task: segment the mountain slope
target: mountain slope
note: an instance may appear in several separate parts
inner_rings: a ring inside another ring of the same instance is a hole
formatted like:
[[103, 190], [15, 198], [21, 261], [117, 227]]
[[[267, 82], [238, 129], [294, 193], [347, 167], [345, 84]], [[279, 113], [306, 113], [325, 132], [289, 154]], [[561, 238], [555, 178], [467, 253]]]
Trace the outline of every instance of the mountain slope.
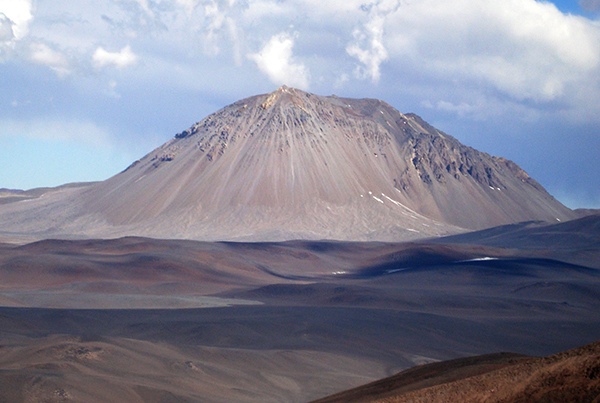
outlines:
[[505, 353], [465, 358], [419, 366], [370, 384], [315, 401], [321, 403], [345, 402], [349, 401], [362, 402], [444, 402], [452, 401], [477, 402], [597, 402], [600, 396], [600, 341], [551, 356], [540, 358], [527, 358]]
[[[486, 154], [460, 144], [456, 139], [430, 126], [415, 114], [402, 114], [382, 101], [318, 96], [283, 86], [272, 93], [241, 100], [205, 118], [130, 166], [127, 170], [105, 181], [83, 189], [65, 205], [60, 202], [47, 212], [56, 218], [50, 223], [42, 220], [40, 227], [52, 231], [100, 236], [140, 235], [160, 237], [182, 237], [207, 240], [232, 239], [272, 240], [300, 238], [319, 238], [361, 240], [396, 240], [439, 235], [527, 220], [557, 221], [573, 218], [575, 214], [557, 201], [513, 162]], [[37, 208], [51, 208], [42, 202]]]

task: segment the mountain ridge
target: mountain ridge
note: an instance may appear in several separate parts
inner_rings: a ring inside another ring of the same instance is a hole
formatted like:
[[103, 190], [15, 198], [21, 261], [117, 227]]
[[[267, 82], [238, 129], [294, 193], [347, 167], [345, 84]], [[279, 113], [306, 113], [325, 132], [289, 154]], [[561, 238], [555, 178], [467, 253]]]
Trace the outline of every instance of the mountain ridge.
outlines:
[[574, 218], [574, 213], [557, 201], [512, 161], [490, 155], [463, 145], [453, 137], [433, 127], [415, 114], [402, 114], [384, 101], [320, 96], [283, 86], [272, 93], [253, 96], [233, 103], [204, 118], [111, 178], [83, 189], [64, 204], [59, 214], [47, 204], [39, 206], [55, 216], [52, 222], [41, 220], [39, 227], [48, 231], [103, 236], [135, 235], [213, 240], [284, 240], [289, 239], [402, 240], [441, 235], [527, 220], [553, 221]]

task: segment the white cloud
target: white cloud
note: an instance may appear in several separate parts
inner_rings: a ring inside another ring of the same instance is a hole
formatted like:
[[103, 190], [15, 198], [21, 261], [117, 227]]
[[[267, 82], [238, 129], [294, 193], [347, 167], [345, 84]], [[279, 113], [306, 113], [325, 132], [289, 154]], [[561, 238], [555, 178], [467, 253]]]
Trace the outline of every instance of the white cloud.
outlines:
[[27, 35], [29, 24], [32, 18], [31, 9], [31, 1], [27, 0], [0, 0], [0, 61], [4, 60], [7, 56], [11, 54], [14, 49], [17, 42]]
[[183, 6], [186, 11], [187, 14], [191, 14], [198, 5], [199, 1], [197, 0], [176, 0], [176, 3], [182, 6]]
[[382, 41], [383, 37], [383, 29], [384, 17], [379, 15], [374, 15], [365, 26], [363, 30], [356, 29], [353, 34], [355, 42], [347, 47], [347, 53], [351, 56], [357, 58], [360, 63], [364, 66], [357, 69], [357, 76], [361, 78], [370, 77], [373, 82], [378, 82], [380, 78], [380, 66], [382, 62], [388, 59], [388, 53]]
[[[411, 86], [414, 94], [427, 93], [415, 102], [429, 99], [436, 109], [455, 112], [463, 117], [482, 116], [478, 107], [509, 105], [505, 100], [532, 108], [540, 108], [553, 103], [569, 113], [589, 117], [600, 103], [600, 26], [593, 20], [561, 13], [552, 3], [533, 0], [456, 0], [451, 2], [440, 0], [285, 0], [134, 0], [97, 3], [90, 0], [38, 2], [33, 10], [31, 0], [0, 0], [0, 10], [7, 14], [0, 21], [0, 58], [28, 56], [28, 61], [48, 65], [60, 75], [80, 70], [85, 77], [89, 63], [82, 62], [91, 55], [91, 64], [98, 69], [109, 67], [120, 69], [136, 64], [140, 58], [131, 49], [142, 52], [147, 60], [160, 61], [145, 64], [136, 79], [165, 75], [177, 68], [217, 80], [219, 65], [240, 78], [229, 80], [230, 87], [222, 90], [229, 93], [239, 90], [241, 77], [261, 72], [271, 81], [326, 92], [332, 90], [369, 91], [373, 82], [386, 82], [376, 90], [385, 98], [384, 92]], [[23, 41], [12, 51], [8, 45], [16, 42], [11, 33], [16, 26]], [[588, 8], [594, 7], [598, 0], [580, 0]], [[111, 79], [112, 71], [106, 70], [104, 79]], [[471, 107], [443, 108], [451, 104]], [[248, 63], [255, 63], [256, 69], [248, 69]], [[124, 37], [131, 46], [122, 47]], [[92, 46], [102, 41], [103, 47]], [[490, 98], [481, 103], [481, 96]]]
[[110, 52], [99, 46], [95, 51], [92, 57], [93, 64], [98, 68], [112, 66], [121, 69], [134, 65], [137, 61], [138, 57], [131, 50], [129, 45], [123, 48], [118, 52]]
[[[577, 99], [581, 88], [591, 85], [598, 90], [599, 81], [594, 76], [600, 77], [600, 25], [584, 18], [561, 13], [553, 4], [531, 0], [506, 0], [501, 2], [464, 0], [450, 2], [438, 0], [423, 0], [403, 4], [397, 12], [387, 17], [385, 26], [387, 47], [390, 57], [388, 63], [425, 82], [438, 83], [440, 88], [458, 82], [488, 96], [510, 97], [514, 103], [543, 104], [560, 101], [570, 110], [591, 108], [585, 101]], [[440, 101], [450, 95], [440, 92]], [[456, 105], [470, 100], [463, 99], [455, 101]], [[598, 107], [599, 98], [595, 97], [592, 101]]]
[[465, 102], [461, 102], [460, 104], [455, 104], [451, 102], [443, 100], [441, 100], [436, 103], [436, 108], [441, 110], [453, 112], [457, 113], [459, 116], [463, 116], [472, 112], [476, 107]]
[[[204, 5], [204, 15], [207, 22], [205, 29], [204, 47], [207, 54], [215, 56], [219, 53], [222, 46], [223, 36], [229, 39], [227, 47], [232, 49], [234, 59], [238, 65], [241, 64], [240, 33], [236, 21], [231, 15], [237, 7], [236, 0], [229, 0], [224, 4], [215, 0], [212, 0]], [[185, 6], [189, 8], [190, 4]]]
[[[567, 97], [571, 86], [585, 79], [576, 75], [597, 69], [598, 41], [593, 32], [599, 29], [588, 20], [560, 13], [553, 5], [532, 0], [509, 0], [502, 2], [423, 0], [403, 3], [392, 0], [377, 0], [367, 4], [357, 1], [342, 1], [292, 0], [284, 2], [263, 0], [247, 3], [233, 2], [233, 8], [215, 0], [212, 4], [215, 18], [206, 20], [214, 47], [224, 46], [223, 37], [214, 33], [226, 30], [226, 20], [236, 27], [237, 35], [248, 38], [247, 45], [255, 46], [254, 38], [264, 35], [267, 29], [289, 30], [285, 25], [294, 22], [293, 30], [299, 33], [299, 38], [337, 36], [330, 43], [338, 46], [361, 65], [354, 76], [376, 82], [382, 78], [381, 65], [386, 62], [397, 74], [406, 66], [419, 73], [423, 80], [453, 80], [459, 78], [467, 82], [488, 84], [518, 102], [527, 101], [546, 102]], [[311, 58], [320, 49], [321, 42], [301, 43], [297, 36], [293, 53], [304, 61], [307, 71], [310, 63], [331, 63], [337, 77], [330, 77], [330, 82], [348, 71], [341, 70], [349, 64], [336, 54], [337, 59]], [[311, 70], [318, 71], [318, 66], [311, 66]]]
[[0, 0], [0, 15], [3, 15], [12, 22], [12, 31], [16, 40], [22, 39], [28, 32], [28, 26], [33, 17], [32, 14], [32, 4], [31, 0]]
[[249, 55], [249, 58], [253, 60], [261, 71], [267, 75], [272, 82], [278, 85], [285, 84], [304, 89], [308, 88], [309, 84], [309, 75], [308, 70], [303, 64], [295, 62], [293, 57], [294, 37], [287, 33], [280, 33], [271, 37], [270, 39], [258, 53]]
[[30, 59], [34, 62], [38, 64], [44, 65], [50, 68], [60, 77], [67, 75], [71, 72], [68, 60], [62, 53], [54, 49], [43, 43], [33, 42], [30, 46]]
[[379, 81], [380, 77], [380, 67], [382, 63], [388, 59], [388, 52], [384, 44], [385, 26], [386, 18], [398, 10], [400, 2], [396, 0], [381, 0], [374, 3], [361, 6], [362, 10], [368, 13], [368, 21], [360, 28], [355, 29], [353, 32], [354, 41], [346, 47], [347, 53], [358, 60], [362, 65], [355, 71], [358, 78], [369, 78], [375, 83]]
[[3, 14], [0, 14], [0, 44], [7, 44], [14, 39], [13, 29], [12, 28], [13, 24], [11, 20]]

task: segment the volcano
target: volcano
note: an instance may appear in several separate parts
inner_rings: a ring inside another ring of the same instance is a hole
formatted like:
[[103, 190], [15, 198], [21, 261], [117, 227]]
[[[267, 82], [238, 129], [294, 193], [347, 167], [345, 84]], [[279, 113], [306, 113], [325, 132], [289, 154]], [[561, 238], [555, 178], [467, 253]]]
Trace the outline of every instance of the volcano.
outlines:
[[320, 96], [283, 86], [272, 93], [246, 98], [223, 108], [176, 135], [169, 141], [132, 164], [124, 171], [102, 182], [57, 188], [35, 197], [0, 204], [0, 217], [5, 235], [34, 234], [38, 237], [59, 236], [84, 236], [115, 237], [128, 235], [205, 240], [233, 240], [274, 241], [294, 239], [380, 240], [403, 240], [444, 235], [522, 221], [537, 220], [555, 222], [575, 218], [575, 213], [560, 203], [515, 163], [504, 158], [491, 156], [464, 145], [451, 136], [433, 127], [416, 115], [401, 113], [383, 101], [372, 99], [351, 99], [334, 96]]

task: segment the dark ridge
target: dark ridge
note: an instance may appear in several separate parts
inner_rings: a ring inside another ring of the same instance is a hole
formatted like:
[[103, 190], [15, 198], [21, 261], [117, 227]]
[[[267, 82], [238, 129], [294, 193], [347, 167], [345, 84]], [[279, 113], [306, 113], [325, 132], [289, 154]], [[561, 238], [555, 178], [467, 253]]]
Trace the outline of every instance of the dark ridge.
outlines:
[[480, 375], [524, 361], [530, 358], [524, 355], [504, 352], [457, 359], [421, 365], [384, 379], [380, 380], [346, 391], [313, 401], [312, 403], [327, 403], [359, 401], [366, 402], [402, 394], [421, 389], [451, 382], [475, 375]]

